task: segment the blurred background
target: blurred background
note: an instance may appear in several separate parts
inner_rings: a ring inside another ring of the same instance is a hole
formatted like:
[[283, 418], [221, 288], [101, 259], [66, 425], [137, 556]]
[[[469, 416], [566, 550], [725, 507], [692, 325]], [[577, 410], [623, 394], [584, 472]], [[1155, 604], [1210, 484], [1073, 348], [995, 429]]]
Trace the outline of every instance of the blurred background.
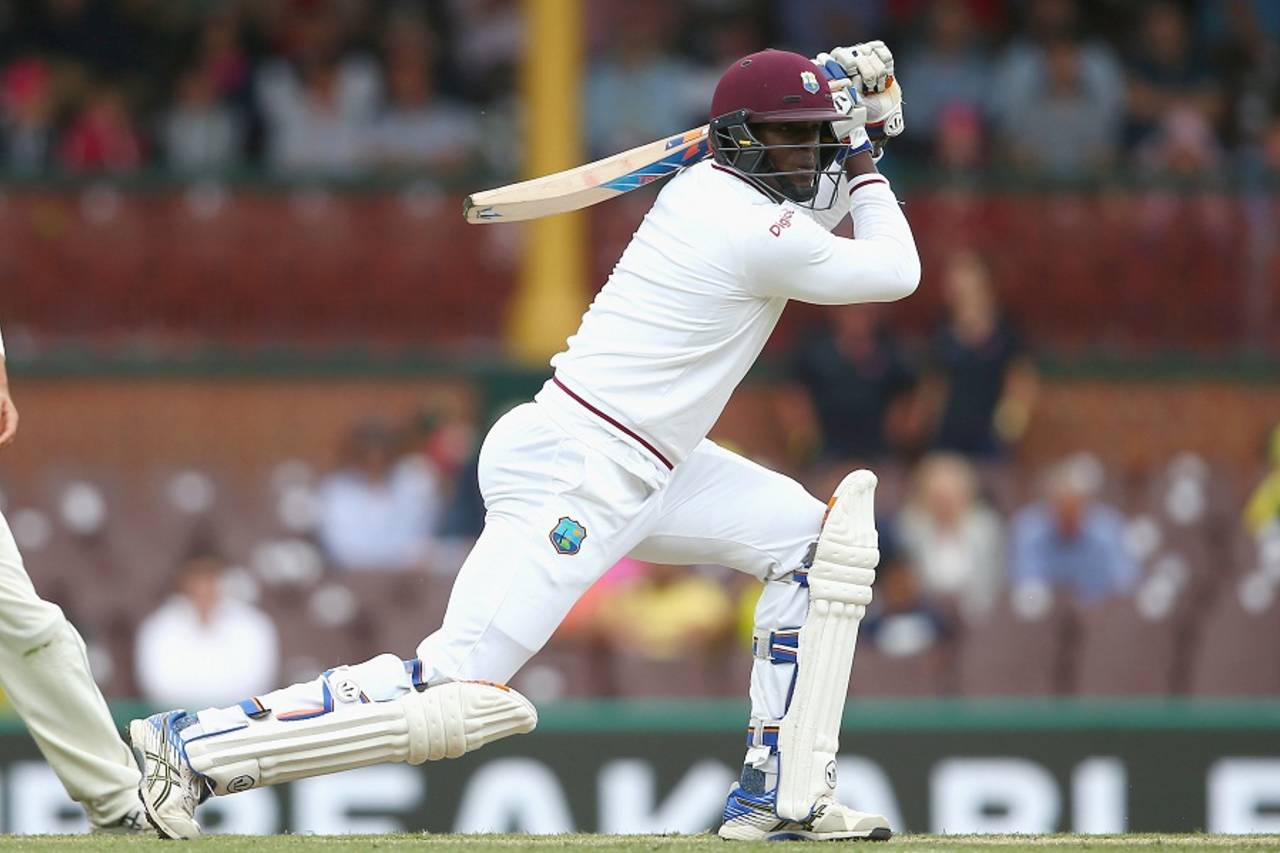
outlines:
[[[488, 423], [534, 391], [655, 196], [651, 187], [572, 216], [526, 225], [466, 226], [459, 213], [465, 193], [577, 164], [702, 124], [716, 78], [735, 57], [768, 46], [813, 52], [878, 37], [894, 48], [908, 124], [880, 165], [904, 201], [925, 263], [920, 290], [902, 304], [823, 309], [794, 304], [711, 437], [825, 494], [855, 464], [877, 471], [884, 560], [851, 682], [849, 778], [911, 829], [1276, 829], [1280, 676], [1280, 331], [1280, 3], [1258, 0], [699, 0], [637, 4], [613, 0], [8, 0], [0, 3], [0, 308], [22, 434], [0, 461], [0, 501], [39, 590], [61, 604], [88, 639], [103, 691], [122, 707], [221, 704], [388, 649], [407, 657], [442, 616], [452, 578], [483, 522], [475, 455]], [[756, 584], [721, 567], [662, 568], [624, 560], [595, 587], [515, 683], [544, 707], [550, 743], [595, 743], [575, 759], [593, 767], [627, 735], [688, 741], [651, 772], [673, 784], [686, 770], [721, 798], [739, 746]], [[567, 823], [515, 810], [510, 827], [697, 830], [699, 810], [614, 814], [626, 780], [601, 764], [598, 784], [564, 779]], [[976, 739], [1014, 765], [969, 767], [975, 778], [1016, 780], [978, 803], [955, 763]], [[278, 811], [227, 812], [230, 829], [315, 828], [286, 792]], [[393, 826], [469, 827], [465, 797], [457, 811], [404, 805]], [[5, 828], [67, 826], [74, 816], [29, 805], [7, 814]], [[1054, 786], [1058, 807], [1024, 803], [1031, 764]], [[0, 763], [28, 754], [12, 736], [0, 743]], [[1271, 764], [1222, 765], [1224, 754]]]

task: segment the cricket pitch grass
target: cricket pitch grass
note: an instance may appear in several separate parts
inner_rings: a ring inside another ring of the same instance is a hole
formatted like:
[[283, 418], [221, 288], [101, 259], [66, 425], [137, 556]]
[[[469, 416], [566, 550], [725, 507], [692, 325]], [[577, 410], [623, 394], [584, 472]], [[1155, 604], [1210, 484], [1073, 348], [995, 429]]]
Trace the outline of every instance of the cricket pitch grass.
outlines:
[[[55, 836], [0, 836], [0, 851], [134, 851], [159, 848], [175, 853], [184, 849], [197, 853], [273, 853], [277, 851], [381, 851], [420, 850], [430, 853], [486, 853], [490, 851], [613, 851], [620, 853], [647, 851], [742, 853], [761, 851], [776, 852], [789, 846], [776, 843], [728, 843], [711, 834], [674, 836], [609, 836], [586, 834], [546, 836], [518, 835], [466, 835], [390, 834], [373, 836], [282, 835], [278, 836], [209, 836], [183, 846], [149, 837]], [[1211, 836], [1199, 834], [1131, 834], [1106, 836], [1057, 835], [955, 836], [901, 835], [886, 843], [850, 842], [828, 842], [816, 849], [854, 849], [868, 853], [907, 853], [911, 851], [945, 851], [949, 853], [978, 853], [983, 850], [1004, 853], [1027, 850], [1110, 851], [1133, 848], [1145, 851], [1280, 850], [1280, 835], [1238, 836]]]

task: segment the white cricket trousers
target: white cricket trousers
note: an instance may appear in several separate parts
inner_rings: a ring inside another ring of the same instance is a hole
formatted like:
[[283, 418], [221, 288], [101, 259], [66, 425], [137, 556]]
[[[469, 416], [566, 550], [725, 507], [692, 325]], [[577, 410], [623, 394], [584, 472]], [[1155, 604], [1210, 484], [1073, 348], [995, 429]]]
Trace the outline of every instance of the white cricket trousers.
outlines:
[[[416, 652], [428, 670], [448, 677], [506, 682], [544, 645], [581, 595], [623, 556], [672, 565], [719, 564], [747, 573], [766, 583], [756, 611], [756, 634], [801, 626], [808, 608], [807, 588], [789, 575], [802, 564], [819, 534], [825, 506], [798, 483], [705, 440], [672, 471], [665, 485], [648, 482], [564, 430], [541, 403], [526, 403], [506, 414], [491, 429], [480, 452], [479, 479], [487, 510], [485, 528], [456, 579], [442, 627], [423, 641]], [[750, 686], [753, 719], [778, 720], [784, 715], [794, 666], [756, 659]]]
[[138, 805], [139, 774], [129, 750], [119, 736], [105, 702], [91, 675], [83, 640], [56, 605], [41, 599], [34, 590], [6, 521], [0, 515], [0, 684], [30, 731], [39, 748], [71, 797], [85, 808], [92, 823], [103, 826], [115, 822]]

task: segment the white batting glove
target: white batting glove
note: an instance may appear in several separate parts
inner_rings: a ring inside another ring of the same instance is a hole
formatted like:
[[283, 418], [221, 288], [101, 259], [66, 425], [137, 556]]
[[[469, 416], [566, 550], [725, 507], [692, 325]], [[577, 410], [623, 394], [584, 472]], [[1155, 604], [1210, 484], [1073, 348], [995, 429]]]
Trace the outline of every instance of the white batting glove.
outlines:
[[819, 53], [813, 62], [823, 68], [832, 79], [833, 92], [839, 85], [856, 88], [861, 93], [860, 102], [865, 107], [867, 119], [866, 131], [878, 153], [888, 139], [901, 134], [905, 127], [902, 105], [901, 88], [894, 75], [894, 61], [891, 51], [880, 41], [872, 41], [852, 46], [835, 48], [829, 53]]
[[866, 130], [867, 112], [861, 101], [856, 89], [847, 86], [838, 88], [833, 85], [832, 90], [833, 106], [847, 118], [832, 122], [832, 129], [839, 140], [849, 146], [851, 154], [871, 149], [872, 145]]
[[831, 52], [818, 54], [815, 63], [828, 67], [828, 72], [833, 70], [828, 66], [832, 62], [839, 66], [844, 76], [857, 80], [861, 91], [868, 93], [883, 92], [888, 88], [889, 80], [893, 73], [893, 59], [892, 54], [882, 41], [877, 40], [846, 47], [833, 48]]

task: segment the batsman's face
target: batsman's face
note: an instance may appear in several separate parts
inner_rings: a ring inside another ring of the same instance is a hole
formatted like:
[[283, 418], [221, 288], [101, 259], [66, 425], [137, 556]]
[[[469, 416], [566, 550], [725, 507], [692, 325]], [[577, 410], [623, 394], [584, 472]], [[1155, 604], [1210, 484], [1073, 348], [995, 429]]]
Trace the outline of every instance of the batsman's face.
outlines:
[[818, 162], [818, 145], [820, 137], [820, 125], [815, 122], [799, 122], [795, 123], [761, 124], [753, 126], [752, 131], [764, 146], [795, 146], [791, 147], [775, 148], [769, 152], [769, 156], [776, 170], [780, 172], [800, 172], [816, 170]]

